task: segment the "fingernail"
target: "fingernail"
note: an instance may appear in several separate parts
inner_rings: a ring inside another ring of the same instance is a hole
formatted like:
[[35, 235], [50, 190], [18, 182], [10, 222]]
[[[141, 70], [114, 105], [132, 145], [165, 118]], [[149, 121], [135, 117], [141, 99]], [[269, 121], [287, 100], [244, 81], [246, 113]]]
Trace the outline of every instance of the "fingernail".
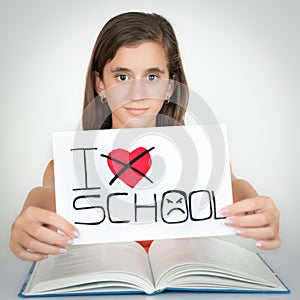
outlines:
[[65, 254], [67, 251], [67, 249], [63, 248], [62, 247], [59, 251], [60, 254]]
[[256, 246], [257, 248], [261, 248], [262, 247], [262, 243], [260, 242], [256, 242]]
[[243, 236], [244, 233], [243, 230], [239, 229], [238, 228], [235, 232], [236, 235], [239, 236]]
[[73, 239], [72, 241], [71, 239], [67, 241], [67, 246], [69, 246], [73, 245]]
[[221, 209], [220, 212], [223, 216], [227, 216], [229, 211], [228, 212], [228, 208], [226, 207], [225, 207]]
[[225, 225], [229, 226], [233, 226], [233, 220], [231, 219], [226, 219], [225, 221]]
[[48, 257], [48, 255], [44, 255], [43, 258], [43, 259], [47, 259]]
[[78, 231], [74, 231], [73, 234], [74, 238], [78, 238], [80, 234], [79, 233]]

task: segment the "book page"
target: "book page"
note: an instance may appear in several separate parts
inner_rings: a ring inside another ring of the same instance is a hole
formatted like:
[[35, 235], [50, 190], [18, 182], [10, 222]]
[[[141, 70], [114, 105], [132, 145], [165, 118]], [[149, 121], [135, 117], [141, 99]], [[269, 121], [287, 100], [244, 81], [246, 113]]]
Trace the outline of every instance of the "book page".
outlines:
[[153, 280], [148, 258], [147, 254], [141, 245], [132, 241], [131, 243], [118, 243], [102, 244], [74, 246], [69, 249], [67, 254], [59, 256], [52, 256], [43, 261], [37, 263], [36, 267], [28, 284], [26, 292], [38, 293], [65, 288], [72, 286], [76, 291], [76, 285], [104, 282], [103, 286], [112, 284], [121, 286], [123, 284], [128, 287], [133, 287], [140, 290], [145, 289], [149, 291], [153, 289]]
[[[202, 275], [206, 282], [213, 284], [214, 282], [220, 286], [221, 283], [218, 277], [225, 278], [224, 284], [230, 280], [232, 285], [233, 280], [239, 280], [249, 283], [249, 288], [254, 284], [268, 286], [275, 288], [281, 286], [280, 282], [256, 254], [237, 245], [222, 240], [207, 238], [180, 239], [166, 240], [156, 240], [151, 246], [149, 252], [149, 256], [157, 288], [162, 288], [176, 277], [176, 283], [180, 282], [180, 279], [175, 268], [177, 265], [183, 276], [185, 272], [191, 276], [198, 275]], [[188, 277], [189, 284], [190, 286], [192, 277]]]

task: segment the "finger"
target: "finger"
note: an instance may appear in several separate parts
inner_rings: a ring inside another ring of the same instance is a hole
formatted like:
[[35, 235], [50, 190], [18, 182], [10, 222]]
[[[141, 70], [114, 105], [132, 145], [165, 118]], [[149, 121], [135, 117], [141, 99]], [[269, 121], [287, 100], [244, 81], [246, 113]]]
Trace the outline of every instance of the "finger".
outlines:
[[274, 250], [279, 248], [281, 244], [281, 242], [279, 238], [278, 239], [268, 240], [257, 240], [256, 243], [256, 247], [263, 250]]
[[58, 231], [57, 230], [54, 226], [50, 225], [44, 225], [45, 227], [50, 229], [54, 231]]
[[257, 214], [246, 215], [242, 216], [236, 216], [236, 215], [226, 218], [225, 223], [227, 226], [234, 227], [255, 227], [253, 228], [259, 227], [263, 227], [270, 224], [275, 221], [273, 214], [269, 211], [265, 211], [265, 212]]
[[62, 217], [55, 213], [50, 211], [41, 209], [35, 207], [31, 207], [27, 209], [32, 210], [28, 213], [31, 213], [37, 221], [41, 222], [40, 223], [48, 225], [53, 226], [71, 238], [75, 238], [79, 236], [79, 232], [78, 232], [77, 228], [68, 222]]
[[271, 198], [263, 196], [257, 196], [259, 197], [255, 197], [242, 200], [235, 203], [231, 205], [229, 205], [221, 209], [221, 212], [223, 216], [229, 216], [239, 214], [244, 214], [250, 212], [264, 210], [273, 207], [273, 203], [271, 199]]
[[28, 250], [29, 249], [34, 252], [41, 253], [49, 255], [49, 254], [54, 255], [65, 254], [67, 251], [65, 247], [62, 248], [62, 247], [55, 245], [48, 244], [34, 238], [26, 234], [25, 233], [21, 240], [23, 242], [19, 243], [23, 248], [24, 248]]
[[34, 261], [40, 261], [48, 257], [46, 254], [33, 252], [28, 251], [20, 245], [19, 244], [15, 244], [15, 246], [11, 248], [14, 254], [18, 257], [23, 260]]
[[[38, 223], [31, 223], [26, 226], [26, 231], [27, 232], [23, 231], [24, 235], [18, 240], [22, 240], [22, 238], [26, 238], [27, 242], [28, 240], [28, 235], [30, 235], [34, 240], [38, 240], [45, 243], [55, 245], [61, 248], [66, 248], [67, 246], [72, 244], [72, 240], [68, 237], [58, 233], [46, 227], [41, 225]], [[27, 247], [30, 248], [32, 247]]]
[[235, 234], [238, 236], [248, 238], [252, 238], [258, 240], [267, 240], [274, 239], [277, 235], [277, 230], [275, 227], [277, 226], [266, 226], [268, 227], [254, 228], [238, 228], [235, 230]]

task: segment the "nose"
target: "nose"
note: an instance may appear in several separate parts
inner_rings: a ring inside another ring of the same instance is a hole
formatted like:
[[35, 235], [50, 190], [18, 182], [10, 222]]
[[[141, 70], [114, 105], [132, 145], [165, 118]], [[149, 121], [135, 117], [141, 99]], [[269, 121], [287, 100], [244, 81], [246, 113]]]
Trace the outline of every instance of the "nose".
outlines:
[[130, 81], [130, 100], [135, 101], [137, 101], [145, 99], [146, 95], [146, 87], [144, 82], [143, 79], [135, 79]]

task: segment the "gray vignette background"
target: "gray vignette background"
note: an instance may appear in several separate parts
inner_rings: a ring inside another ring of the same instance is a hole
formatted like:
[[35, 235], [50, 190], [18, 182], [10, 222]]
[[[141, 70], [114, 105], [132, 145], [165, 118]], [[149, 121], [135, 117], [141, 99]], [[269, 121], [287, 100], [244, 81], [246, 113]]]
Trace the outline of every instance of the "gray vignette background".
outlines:
[[[52, 159], [51, 133], [56, 131], [75, 130], [81, 114], [85, 76], [92, 48], [99, 31], [107, 20], [118, 13], [133, 10], [159, 13], [169, 19], [176, 31], [190, 88], [199, 94], [210, 106], [220, 121], [228, 125], [229, 145], [232, 167], [237, 176], [249, 180], [261, 194], [270, 195], [281, 211], [281, 227], [282, 247], [274, 253], [293, 253], [299, 245], [299, 201], [300, 144], [299, 140], [300, 114], [300, 2], [296, 0], [220, 0], [194, 1], [190, 0], [142, 1], [135, 0], [115, 1], [61, 1], [14, 0], [0, 2], [0, 115], [0, 180], [1, 203], [0, 212], [0, 257], [12, 257], [8, 247], [11, 224], [19, 212], [30, 189], [41, 184], [42, 175], [47, 163]], [[233, 237], [236, 242], [245, 243], [249, 248], [253, 247], [253, 242]]]

